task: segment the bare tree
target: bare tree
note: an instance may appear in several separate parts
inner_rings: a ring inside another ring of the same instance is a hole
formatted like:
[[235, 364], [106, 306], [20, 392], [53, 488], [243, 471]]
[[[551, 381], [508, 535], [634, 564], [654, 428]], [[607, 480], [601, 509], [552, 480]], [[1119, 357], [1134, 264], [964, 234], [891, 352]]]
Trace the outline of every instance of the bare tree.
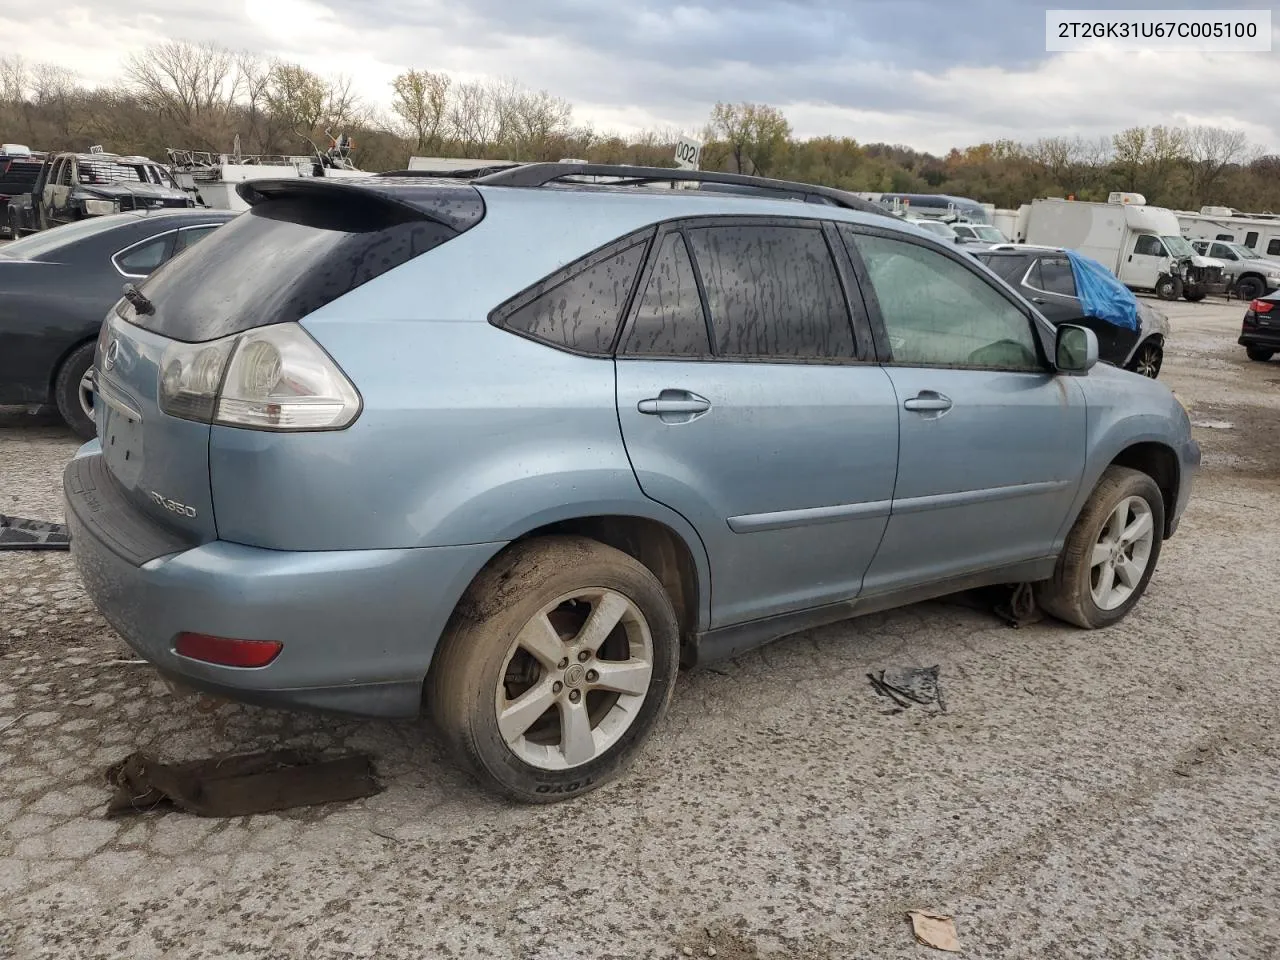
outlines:
[[496, 142], [502, 125], [500, 110], [491, 95], [490, 88], [485, 83], [471, 81], [458, 84], [449, 105], [447, 119], [449, 132], [464, 154], [472, 155], [484, 151]]
[[1187, 151], [1190, 163], [1191, 184], [1193, 200], [1199, 205], [1215, 199], [1212, 195], [1220, 183], [1224, 172], [1229, 165], [1242, 163], [1250, 152], [1246, 135], [1241, 131], [1207, 126], [1194, 126], [1187, 131]]
[[125, 63], [125, 81], [140, 100], [156, 112], [174, 118], [188, 132], [207, 139], [217, 135], [235, 98], [236, 92], [235, 56], [229, 50], [212, 44], [195, 44], [172, 40], [150, 46], [139, 53], [130, 54]]
[[547, 153], [554, 142], [563, 143], [570, 128], [572, 109], [567, 101], [552, 96], [545, 91], [522, 92], [512, 98], [505, 108], [507, 134], [510, 141], [512, 159], [554, 159]]
[[7, 104], [18, 105], [25, 102], [30, 84], [28, 64], [21, 55], [0, 57], [0, 101]]
[[435, 148], [438, 144], [448, 109], [451, 79], [447, 74], [411, 69], [399, 74], [393, 81], [392, 111], [407, 126], [415, 138], [415, 149], [422, 150]]

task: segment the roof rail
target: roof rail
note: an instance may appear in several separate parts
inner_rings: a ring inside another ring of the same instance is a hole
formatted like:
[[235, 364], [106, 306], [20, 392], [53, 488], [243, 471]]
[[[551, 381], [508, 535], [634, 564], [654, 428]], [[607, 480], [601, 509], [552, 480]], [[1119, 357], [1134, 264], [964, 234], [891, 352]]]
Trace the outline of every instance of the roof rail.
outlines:
[[526, 164], [508, 168], [477, 178], [474, 182], [485, 185], [519, 187], [539, 187], [568, 177], [585, 176], [615, 177], [625, 182], [612, 184], [616, 186], [668, 182], [693, 182], [749, 188], [763, 192], [798, 194], [803, 201], [822, 203], [894, 218], [894, 214], [884, 207], [864, 200], [847, 191], [817, 185], [730, 173], [672, 168], [584, 163], [548, 163]]

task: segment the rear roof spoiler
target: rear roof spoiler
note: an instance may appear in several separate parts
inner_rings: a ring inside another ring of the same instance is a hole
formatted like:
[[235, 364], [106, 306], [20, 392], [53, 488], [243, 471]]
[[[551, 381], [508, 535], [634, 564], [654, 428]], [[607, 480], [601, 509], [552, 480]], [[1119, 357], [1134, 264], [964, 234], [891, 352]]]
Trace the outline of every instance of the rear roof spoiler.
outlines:
[[465, 181], [431, 180], [418, 177], [371, 176], [350, 178], [308, 177], [252, 180], [237, 184], [236, 193], [251, 206], [275, 199], [358, 200], [373, 203], [401, 219], [430, 219], [460, 232], [472, 227], [483, 217], [485, 208], [481, 194]]

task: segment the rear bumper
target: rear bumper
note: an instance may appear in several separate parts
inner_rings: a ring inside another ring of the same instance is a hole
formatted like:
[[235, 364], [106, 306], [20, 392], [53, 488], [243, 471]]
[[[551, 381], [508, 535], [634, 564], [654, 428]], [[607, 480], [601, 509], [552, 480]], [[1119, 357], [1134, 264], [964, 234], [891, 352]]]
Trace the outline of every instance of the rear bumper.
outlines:
[[1258, 347], [1280, 351], [1280, 327], [1274, 328], [1255, 328], [1243, 330], [1237, 341], [1239, 345], [1250, 347]]
[[[105, 618], [138, 654], [178, 682], [234, 699], [266, 706], [314, 708], [361, 715], [399, 717], [419, 714], [423, 682], [438, 640], [460, 595], [501, 544], [389, 550], [292, 552], [267, 550], [218, 541], [187, 548], [134, 565], [109, 535], [112, 528], [76, 501], [82, 495], [65, 484], [73, 557], [87, 592]], [[172, 649], [178, 633], [186, 631], [240, 639], [280, 641], [284, 649], [269, 666], [258, 668], [224, 667], [182, 657]]]

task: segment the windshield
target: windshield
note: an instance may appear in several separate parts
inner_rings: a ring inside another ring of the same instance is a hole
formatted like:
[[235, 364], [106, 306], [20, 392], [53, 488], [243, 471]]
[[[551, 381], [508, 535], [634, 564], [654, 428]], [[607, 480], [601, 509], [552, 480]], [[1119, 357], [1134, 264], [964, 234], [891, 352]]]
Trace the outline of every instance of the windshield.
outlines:
[[972, 228], [981, 239], [995, 243], [999, 243], [1008, 242], [1008, 238], [1004, 235], [1002, 231], [993, 226], [981, 225]]
[[125, 213], [94, 217], [52, 228], [0, 246], [0, 257], [11, 259], [42, 259], [48, 254], [69, 245], [92, 237], [137, 219], [137, 214]]
[[957, 235], [951, 227], [946, 224], [939, 221], [923, 220], [925, 221], [917, 221], [916, 225], [922, 229], [942, 237], [951, 238], [955, 238]]
[[1243, 259], [1264, 259], [1250, 248], [1240, 245], [1233, 244], [1228, 246]]
[[1180, 236], [1164, 236], [1162, 239], [1171, 255], [1175, 257], [1188, 257], [1192, 256], [1196, 253], [1186, 239]]

